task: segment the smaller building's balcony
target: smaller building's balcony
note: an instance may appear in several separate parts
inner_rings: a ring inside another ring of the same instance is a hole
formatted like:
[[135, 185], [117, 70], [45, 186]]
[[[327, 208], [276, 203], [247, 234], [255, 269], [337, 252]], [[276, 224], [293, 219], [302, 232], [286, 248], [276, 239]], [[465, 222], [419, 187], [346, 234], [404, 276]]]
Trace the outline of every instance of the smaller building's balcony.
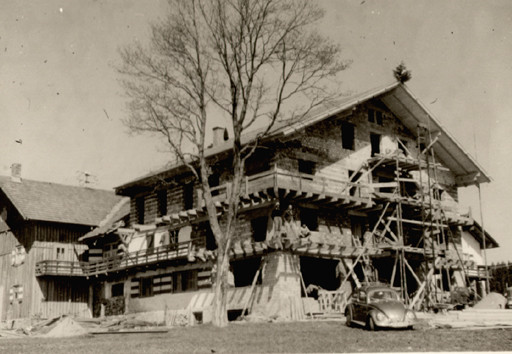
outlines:
[[88, 262], [71, 261], [55, 260], [44, 260], [36, 263], [35, 272], [36, 276], [86, 276]]
[[467, 275], [469, 278], [484, 279], [488, 278], [492, 278], [488, 269], [486, 270], [485, 266], [479, 266], [481, 265], [474, 267], [466, 270]]

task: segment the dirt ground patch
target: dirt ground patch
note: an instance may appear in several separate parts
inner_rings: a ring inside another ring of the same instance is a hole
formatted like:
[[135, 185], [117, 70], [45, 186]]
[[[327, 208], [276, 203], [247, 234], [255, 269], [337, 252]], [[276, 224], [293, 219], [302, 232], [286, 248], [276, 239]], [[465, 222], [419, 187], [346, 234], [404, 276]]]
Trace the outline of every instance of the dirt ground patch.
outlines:
[[243, 352], [257, 353], [276, 352], [403, 352], [438, 351], [500, 351], [512, 349], [512, 329], [459, 330], [451, 329], [422, 329], [410, 331], [386, 331], [369, 332], [360, 328], [349, 328], [339, 321], [320, 321], [314, 322], [279, 323], [234, 323], [223, 330], [207, 325], [185, 328], [174, 328], [163, 334], [119, 334], [89, 335], [72, 338], [40, 338], [0, 339], [0, 353], [95, 353], [131, 353], [142, 352], [146, 353], [191, 352], [199, 353], [226, 352], [236, 353]]

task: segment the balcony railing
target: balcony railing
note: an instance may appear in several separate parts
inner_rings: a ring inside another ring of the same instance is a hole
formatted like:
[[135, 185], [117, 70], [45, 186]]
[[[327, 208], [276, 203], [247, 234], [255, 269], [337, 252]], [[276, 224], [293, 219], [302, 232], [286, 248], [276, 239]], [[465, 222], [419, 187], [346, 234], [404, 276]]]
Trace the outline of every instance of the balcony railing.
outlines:
[[142, 265], [148, 265], [163, 261], [180, 259], [189, 257], [196, 254], [196, 248], [204, 247], [204, 243], [199, 241], [186, 241], [153, 248], [145, 249], [139, 251], [127, 253], [123, 255], [117, 255], [113, 257], [105, 258], [99, 261], [89, 262], [76, 262], [68, 261], [46, 260], [41, 261], [36, 264], [36, 276], [49, 275], [72, 276], [89, 276], [103, 274], [113, 271], [121, 270]]
[[36, 276], [48, 275], [63, 276], [86, 276], [85, 269], [86, 271], [87, 263], [85, 262], [72, 261], [52, 260], [43, 260], [36, 264], [35, 272]]
[[[337, 198], [348, 201], [352, 201], [370, 203], [372, 198], [369, 185], [361, 182], [356, 183], [347, 181], [342, 178], [336, 179], [315, 175], [287, 171], [279, 168], [274, 169], [250, 176], [246, 176], [243, 180], [241, 186], [241, 192], [242, 198], [249, 198], [253, 195], [257, 195], [262, 192], [273, 191], [281, 191], [284, 193], [292, 193], [298, 196], [302, 194], [309, 194], [313, 196]], [[215, 201], [222, 201], [231, 193], [232, 183], [230, 182], [211, 189]]]

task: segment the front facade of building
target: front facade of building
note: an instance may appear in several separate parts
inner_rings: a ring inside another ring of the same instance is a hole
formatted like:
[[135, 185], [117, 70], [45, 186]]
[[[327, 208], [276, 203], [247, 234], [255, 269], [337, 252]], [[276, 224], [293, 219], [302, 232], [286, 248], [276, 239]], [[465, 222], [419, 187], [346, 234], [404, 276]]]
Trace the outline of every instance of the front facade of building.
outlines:
[[[466, 270], [476, 266], [462, 248], [464, 231], [475, 222], [460, 211], [457, 203], [459, 187], [489, 182], [488, 176], [421, 105], [403, 84], [397, 84], [338, 101], [335, 110], [317, 110], [298, 123], [278, 125], [247, 162], [235, 237], [230, 254], [233, 286], [228, 297], [228, 308], [234, 316], [246, 310], [252, 313], [293, 319], [300, 318], [307, 312], [341, 311], [353, 287], [372, 280], [386, 283], [400, 290], [406, 302], [413, 308], [427, 308], [446, 301], [452, 288], [470, 285]], [[116, 225], [83, 240], [89, 247], [88, 276], [97, 279], [93, 296], [97, 305], [102, 300], [107, 314], [161, 310], [177, 313], [183, 311], [207, 321], [211, 310], [215, 246], [198, 183], [183, 166], [175, 166], [118, 187], [116, 193], [130, 197], [129, 228]], [[209, 179], [218, 212], [222, 219], [231, 180], [229, 153], [230, 140], [213, 146], [209, 151], [212, 163]], [[92, 261], [91, 254], [99, 256]]]

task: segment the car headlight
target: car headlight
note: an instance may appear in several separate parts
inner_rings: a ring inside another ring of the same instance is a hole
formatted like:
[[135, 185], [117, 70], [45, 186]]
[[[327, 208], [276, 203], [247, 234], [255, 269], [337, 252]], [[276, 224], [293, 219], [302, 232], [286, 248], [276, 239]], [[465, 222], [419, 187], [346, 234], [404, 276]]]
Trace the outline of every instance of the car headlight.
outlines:
[[406, 318], [409, 320], [414, 320], [415, 318], [415, 314], [413, 312], [409, 311], [406, 314]]
[[378, 312], [376, 315], [377, 322], [378, 321], [380, 322], [386, 320], [386, 316], [382, 313]]

